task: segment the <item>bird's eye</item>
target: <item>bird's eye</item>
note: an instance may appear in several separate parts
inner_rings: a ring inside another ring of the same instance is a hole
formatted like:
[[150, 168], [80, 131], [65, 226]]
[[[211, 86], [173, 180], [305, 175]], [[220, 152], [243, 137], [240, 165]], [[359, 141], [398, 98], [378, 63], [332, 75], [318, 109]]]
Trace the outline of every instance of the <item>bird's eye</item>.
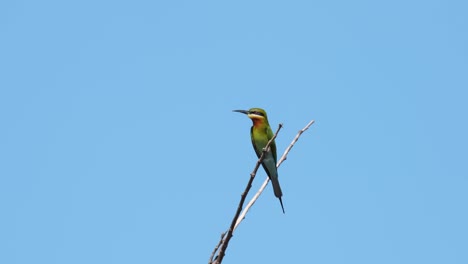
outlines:
[[263, 113], [256, 111], [251, 112], [256, 115], [263, 116], [264, 116]]

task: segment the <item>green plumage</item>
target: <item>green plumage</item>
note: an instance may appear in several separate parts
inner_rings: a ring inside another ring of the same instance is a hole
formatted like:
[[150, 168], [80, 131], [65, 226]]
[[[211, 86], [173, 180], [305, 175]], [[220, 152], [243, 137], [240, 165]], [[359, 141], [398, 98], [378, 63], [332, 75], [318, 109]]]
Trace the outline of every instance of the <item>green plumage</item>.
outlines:
[[[247, 111], [243, 110], [235, 110], [236, 112], [240, 112], [248, 115], [249, 118], [253, 121], [253, 125], [251, 128], [251, 138], [253, 147], [258, 157], [260, 157], [264, 148], [265, 148], [269, 141], [274, 135], [269, 125], [266, 112], [262, 109], [258, 108], [253, 108]], [[278, 178], [278, 174], [276, 164], [277, 162], [276, 145], [274, 140], [270, 145], [270, 149], [265, 153], [265, 156], [262, 162], [262, 166], [270, 179], [272, 183], [273, 189], [275, 195], [280, 201], [281, 206], [284, 214], [284, 209], [282, 201], [282, 191], [279, 182]]]

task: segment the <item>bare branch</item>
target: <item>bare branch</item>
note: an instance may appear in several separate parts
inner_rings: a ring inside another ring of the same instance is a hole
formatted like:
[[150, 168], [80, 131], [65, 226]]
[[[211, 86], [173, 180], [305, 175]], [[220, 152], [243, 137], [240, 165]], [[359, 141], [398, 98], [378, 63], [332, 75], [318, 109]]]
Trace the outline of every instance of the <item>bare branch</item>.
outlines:
[[[259, 197], [266, 187], [270, 179], [267, 177], [255, 195], [254, 195], [245, 208], [242, 212], [237, 220], [236, 224], [233, 229], [236, 229], [238, 225], [242, 222], [245, 217], [245, 216], [249, 210], [253, 205]], [[301, 129], [285, 151], [284, 153], [277, 164], [277, 168], [287, 159], [287, 155], [302, 134], [304, 132], [316, 121], [312, 120], [302, 129]]]
[[[229, 230], [221, 235], [220, 241], [213, 251], [208, 264], [221, 264], [224, 257], [229, 242], [232, 237], [233, 233], [237, 227], [242, 221], [249, 210], [253, 205], [266, 187], [269, 181], [268, 176], [260, 188], [257, 192], [252, 198], [244, 209], [242, 210], [243, 205], [245, 201], [247, 195], [250, 190], [253, 181], [259, 168], [270, 145], [277, 136], [279, 132], [282, 127], [282, 124], [280, 124], [274, 136], [268, 143], [258, 160], [254, 169], [250, 175], [250, 178], [245, 190], [242, 194], [236, 213], [231, 223]], [[277, 164], [277, 168], [286, 160], [288, 154], [303, 132], [304, 132], [316, 121], [312, 120], [302, 129], [298, 133], [287, 148], [280, 159]], [[216, 253], [221, 246], [221, 248], [215, 258]]]
[[217, 245], [221, 244], [221, 248], [217, 256], [214, 261], [213, 258], [214, 254], [213, 253], [208, 263], [220, 264], [224, 258], [226, 249], [233, 234], [235, 225], [240, 214], [242, 210], [246, 197], [252, 186], [252, 183], [255, 177], [259, 167], [264, 159], [266, 153], [270, 147], [271, 143], [274, 141], [282, 127], [282, 124], [279, 124], [277, 131], [267, 144], [263, 150], [261, 155], [258, 160], [254, 169], [250, 175], [250, 178], [244, 191], [241, 196], [241, 198], [237, 210], [233, 219], [232, 220], [230, 227], [225, 236], [222, 236], [220, 243]]
[[216, 247], [214, 249], [210, 257], [210, 259], [209, 263], [212, 263], [213, 261], [213, 257], [214, 259], [215, 254], [218, 250], [218, 249], [222, 243], [223, 241], [223, 239], [226, 234], [226, 232], [223, 232], [221, 235], [220, 240]]

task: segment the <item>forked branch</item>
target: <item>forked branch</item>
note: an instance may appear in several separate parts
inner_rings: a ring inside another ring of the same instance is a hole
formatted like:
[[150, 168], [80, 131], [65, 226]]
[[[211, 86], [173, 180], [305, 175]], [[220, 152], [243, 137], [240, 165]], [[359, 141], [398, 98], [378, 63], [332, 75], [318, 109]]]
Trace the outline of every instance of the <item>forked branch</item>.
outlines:
[[[242, 212], [239, 218], [238, 218], [235, 226], [234, 229], [236, 229], [238, 225], [242, 222], [245, 217], [245, 216], [249, 210], [259, 197], [267, 185], [270, 180], [269, 177], [267, 177], [255, 195], [254, 195], [245, 208]], [[279, 168], [282, 163], [287, 159], [287, 156], [290, 151], [299, 138], [302, 134], [304, 132], [316, 121], [312, 120], [305, 127], [299, 131], [295, 138], [292, 141], [289, 146], [288, 146], [280, 159], [277, 164], [277, 168]]]
[[[268, 150], [271, 144], [277, 136], [282, 127], [280, 123], [276, 132], [262, 151], [262, 153], [257, 162], [254, 169], [250, 175], [249, 180], [245, 189], [241, 196], [239, 204], [234, 217], [231, 222], [231, 224], [228, 231], [222, 234], [220, 240], [217, 245], [214, 249], [210, 257], [209, 264], [221, 264], [223, 259], [230, 240], [232, 237], [234, 231], [243, 219], [248, 211], [258, 198], [265, 188], [268, 183], [269, 179], [268, 177], [262, 185], [259, 190], [250, 201], [247, 205], [243, 211], [242, 210], [246, 197], [252, 186], [252, 183], [261, 164], [264, 158], [265, 154]], [[286, 150], [282, 156], [276, 166], [279, 167], [284, 160], [286, 160], [288, 154], [303, 132], [307, 130], [307, 129], [316, 121], [312, 120], [301, 130], [298, 133]]]
[[[234, 218], [232, 219], [230, 227], [225, 236], [222, 236], [221, 241], [218, 245], [221, 244], [218, 254], [215, 259], [216, 260], [210, 259], [209, 263], [220, 264], [225, 256], [225, 252], [229, 243], [229, 242], [232, 237], [234, 231], [234, 227], [241, 212], [246, 198], [248, 193], [252, 187], [252, 183], [255, 177], [259, 167], [264, 159], [265, 154], [269, 148], [271, 144], [277, 136], [282, 127], [280, 123], [276, 132], [262, 151], [262, 153], [256, 164], [256, 165], [250, 176], [249, 180], [245, 189], [241, 196], [238, 207], [235, 214]], [[212, 258], [214, 255], [212, 253]]]

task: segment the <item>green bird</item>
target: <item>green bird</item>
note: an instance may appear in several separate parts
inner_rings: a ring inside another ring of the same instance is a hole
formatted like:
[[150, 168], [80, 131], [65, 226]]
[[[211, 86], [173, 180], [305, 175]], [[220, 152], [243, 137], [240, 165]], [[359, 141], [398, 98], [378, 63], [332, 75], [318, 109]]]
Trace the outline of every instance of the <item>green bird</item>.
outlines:
[[[270, 127], [265, 110], [258, 108], [252, 108], [248, 110], [234, 110], [232, 111], [245, 114], [252, 120], [253, 124], [251, 128], [251, 139], [253, 147], [256, 153], [257, 157], [260, 157], [264, 148], [265, 148], [269, 141], [274, 135]], [[262, 162], [262, 165], [264, 169], [272, 183], [273, 189], [275, 195], [279, 200], [284, 214], [285, 213], [282, 201], [282, 191], [278, 179], [278, 174], [276, 164], [277, 162], [276, 145], [274, 140], [270, 145], [269, 150], [265, 154], [265, 156]]]

